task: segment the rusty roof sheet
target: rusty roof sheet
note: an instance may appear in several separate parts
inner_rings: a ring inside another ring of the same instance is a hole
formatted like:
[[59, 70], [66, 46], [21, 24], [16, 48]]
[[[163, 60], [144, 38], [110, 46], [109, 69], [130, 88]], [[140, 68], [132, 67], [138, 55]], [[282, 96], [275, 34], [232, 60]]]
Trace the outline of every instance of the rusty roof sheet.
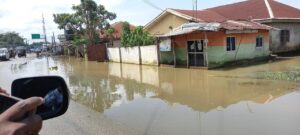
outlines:
[[229, 30], [268, 30], [275, 29], [275, 28], [262, 24], [256, 22], [250, 21], [238, 21], [228, 20], [228, 21], [221, 23], [221, 28]]
[[214, 22], [216, 23], [206, 23], [202, 22], [198, 23], [188, 23], [184, 24], [170, 32], [160, 36], [158, 37], [169, 37], [174, 36], [188, 34], [197, 31], [218, 31], [222, 29], [229, 30], [270, 30], [275, 28], [265, 25], [254, 22], [246, 21], [235, 21], [229, 20], [221, 23]]

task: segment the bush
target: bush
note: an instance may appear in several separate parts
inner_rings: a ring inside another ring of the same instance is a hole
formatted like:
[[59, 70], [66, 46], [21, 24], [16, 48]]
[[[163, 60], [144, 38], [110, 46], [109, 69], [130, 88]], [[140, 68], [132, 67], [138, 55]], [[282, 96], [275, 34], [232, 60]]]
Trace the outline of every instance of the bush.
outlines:
[[129, 23], [125, 22], [124, 24], [123, 22], [123, 31], [121, 39], [121, 43], [122, 47], [126, 47], [143, 46], [150, 45], [154, 44], [154, 39], [148, 32], [144, 31], [142, 26], [139, 26], [134, 29], [135, 30], [131, 32], [130, 28]]

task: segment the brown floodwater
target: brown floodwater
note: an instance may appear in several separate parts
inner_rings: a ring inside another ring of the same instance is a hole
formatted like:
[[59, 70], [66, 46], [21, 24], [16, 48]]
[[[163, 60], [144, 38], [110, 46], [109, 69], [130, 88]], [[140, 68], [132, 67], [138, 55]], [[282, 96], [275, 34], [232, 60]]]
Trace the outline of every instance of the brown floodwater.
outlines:
[[21, 77], [43, 75], [60, 75], [65, 79], [69, 86], [73, 100], [103, 114], [114, 121], [121, 123], [132, 129], [147, 135], [184, 135], [182, 134], [194, 135], [300, 135], [300, 98], [300, 83], [295, 81], [264, 79], [257, 74], [264, 72], [283, 72], [293, 68], [300, 68], [300, 57], [270, 63], [238, 68], [211, 70], [171, 68], [167, 67], [140, 66], [136, 65], [113, 63], [106, 63], [88, 62], [70, 57], [54, 57], [52, 58], [28, 59], [25, 61], [20, 61], [0, 62], [0, 86], [9, 89], [12, 80]]

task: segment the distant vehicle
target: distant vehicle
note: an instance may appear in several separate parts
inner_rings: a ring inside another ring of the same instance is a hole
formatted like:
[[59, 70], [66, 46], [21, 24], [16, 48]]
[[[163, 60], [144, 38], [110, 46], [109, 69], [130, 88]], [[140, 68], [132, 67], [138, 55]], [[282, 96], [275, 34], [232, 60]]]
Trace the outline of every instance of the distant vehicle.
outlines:
[[31, 48], [30, 51], [32, 53], [33, 53], [37, 50], [35, 48]]
[[3, 60], [9, 60], [10, 56], [9, 52], [7, 48], [0, 48], [0, 59]]
[[43, 51], [39, 48], [36, 48], [35, 51], [37, 53], [41, 53]]
[[17, 53], [18, 57], [26, 57], [26, 50], [20, 49], [21, 50], [17, 50]]
[[17, 55], [19, 57], [26, 57], [26, 48], [22, 46], [18, 46], [20, 47], [16, 47]]
[[16, 51], [13, 49], [9, 49], [9, 52], [10, 58], [15, 58], [16, 54]]

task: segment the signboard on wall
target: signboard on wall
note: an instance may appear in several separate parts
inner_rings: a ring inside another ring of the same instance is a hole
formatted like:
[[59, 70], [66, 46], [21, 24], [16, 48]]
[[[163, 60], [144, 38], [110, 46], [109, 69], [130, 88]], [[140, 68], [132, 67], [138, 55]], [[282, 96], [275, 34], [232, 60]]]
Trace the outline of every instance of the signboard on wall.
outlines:
[[172, 51], [171, 44], [171, 40], [172, 39], [169, 38], [161, 40], [160, 45], [159, 43], [159, 48], [161, 52], [165, 52]]

